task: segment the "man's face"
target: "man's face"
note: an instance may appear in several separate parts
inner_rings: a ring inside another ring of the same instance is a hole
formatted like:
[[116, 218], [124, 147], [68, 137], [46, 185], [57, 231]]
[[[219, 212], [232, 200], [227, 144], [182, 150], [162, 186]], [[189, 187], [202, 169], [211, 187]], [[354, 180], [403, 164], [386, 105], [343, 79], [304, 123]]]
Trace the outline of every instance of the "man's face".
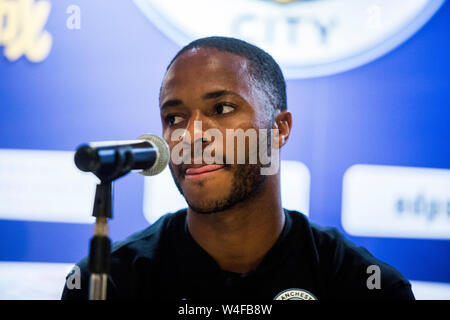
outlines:
[[[263, 186], [266, 177], [260, 174], [260, 164], [240, 164], [226, 164], [226, 129], [258, 129], [263, 128], [270, 129], [272, 125], [270, 116], [268, 116], [267, 97], [258, 87], [249, 72], [249, 62], [243, 57], [211, 48], [202, 48], [187, 51], [177, 58], [168, 71], [163, 81], [160, 99], [160, 109], [163, 128], [163, 136], [171, 150], [181, 141], [172, 141], [172, 133], [177, 129], [189, 136], [192, 151], [194, 148], [194, 136], [199, 135], [194, 130], [194, 121], [201, 121], [202, 131], [214, 128], [222, 132], [224, 148], [215, 150], [223, 160], [223, 165], [206, 166], [204, 161], [200, 164], [194, 164], [194, 158], [191, 154], [191, 164], [184, 163], [177, 165], [170, 161], [169, 165], [176, 185], [192, 209], [200, 213], [211, 213], [231, 208], [236, 204], [251, 197]], [[200, 143], [203, 149], [212, 141]]]

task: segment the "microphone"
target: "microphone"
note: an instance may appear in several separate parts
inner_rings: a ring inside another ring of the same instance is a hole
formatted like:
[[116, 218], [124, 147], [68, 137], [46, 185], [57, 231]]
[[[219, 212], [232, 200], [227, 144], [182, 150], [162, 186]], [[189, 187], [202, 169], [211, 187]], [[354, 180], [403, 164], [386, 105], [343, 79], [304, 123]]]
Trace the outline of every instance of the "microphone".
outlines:
[[76, 165], [81, 171], [97, 173], [103, 171], [114, 170], [121, 158], [125, 155], [128, 168], [130, 170], [144, 170], [138, 173], [140, 173], [146, 176], [152, 176], [161, 173], [167, 165], [169, 160], [169, 148], [165, 140], [158, 136], [151, 134], [145, 134], [134, 140], [108, 141], [100, 142], [93, 142], [86, 144], [80, 146], [76, 151], [74, 159]]

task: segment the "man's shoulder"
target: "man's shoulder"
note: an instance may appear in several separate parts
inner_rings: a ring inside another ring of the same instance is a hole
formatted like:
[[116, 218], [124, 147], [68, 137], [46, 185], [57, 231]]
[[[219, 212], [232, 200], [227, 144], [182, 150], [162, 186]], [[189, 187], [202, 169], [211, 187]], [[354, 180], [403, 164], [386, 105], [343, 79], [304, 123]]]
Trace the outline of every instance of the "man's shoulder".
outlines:
[[[311, 222], [305, 215], [295, 211], [288, 211], [292, 218], [293, 222], [293, 229], [303, 233], [303, 237], [311, 242], [310, 244], [317, 253], [323, 258], [328, 255], [330, 259], [341, 259], [346, 258], [351, 259], [351, 262], [355, 264], [359, 263], [372, 264], [380, 263], [384, 267], [389, 267], [394, 270], [395, 269], [373, 256], [367, 249], [352, 242], [340, 231], [336, 227], [322, 226], [316, 223]], [[347, 261], [335, 261], [334, 262], [344, 263]]]
[[[322, 226], [312, 222], [304, 215], [294, 211], [288, 211], [292, 219], [293, 228], [302, 233], [302, 240], [306, 242], [309, 250], [317, 257], [317, 263], [322, 277], [325, 281], [328, 287], [335, 287], [336, 291], [342, 290], [352, 292], [367, 292], [371, 294], [380, 293], [386, 297], [392, 295], [393, 297], [404, 294], [404, 298], [411, 298], [410, 293], [410, 283], [399, 271], [389, 264], [376, 257], [365, 248], [356, 244], [348, 239], [335, 227]], [[368, 286], [380, 287], [384, 291], [371, 290], [367, 291]], [[380, 282], [376, 282], [378, 274]]]
[[149, 258], [153, 257], [161, 243], [166, 240], [166, 237], [170, 235], [171, 231], [175, 231], [177, 229], [183, 228], [186, 214], [186, 209], [182, 209], [175, 212], [168, 213], [162, 216], [149, 226], [132, 234], [123, 240], [115, 242], [112, 245], [111, 252], [113, 256], [124, 250], [130, 250], [134, 252], [139, 256], [143, 256]]
[[[151, 260], [155, 258], [160, 249], [159, 249], [162, 244], [171, 233], [170, 231], [182, 227], [186, 213], [186, 209], [182, 209], [178, 211], [167, 213], [162, 216], [149, 226], [130, 235], [122, 240], [113, 242], [111, 249], [111, 253], [112, 265], [116, 264], [125, 265], [127, 261], [131, 263], [138, 258], [141, 257]], [[80, 267], [82, 272], [87, 272], [88, 264], [88, 258], [87, 256], [76, 264]]]
[[[162, 251], [169, 238], [180, 233], [180, 228], [183, 228], [185, 219], [186, 209], [175, 212], [166, 214], [162, 216], [156, 221], [144, 229], [134, 233], [121, 241], [113, 242], [111, 250], [111, 269], [108, 275], [108, 296], [112, 299], [123, 297], [132, 297], [138, 285], [135, 277], [136, 263], [139, 259], [140, 262], [149, 272], [158, 257], [158, 253]], [[62, 299], [75, 300], [84, 300], [88, 299], [89, 275], [88, 257], [86, 256], [75, 265], [79, 269], [74, 268], [66, 277], [66, 284], [63, 291]], [[67, 279], [76, 272], [79, 272], [81, 277], [81, 290], [72, 290], [67, 287]]]

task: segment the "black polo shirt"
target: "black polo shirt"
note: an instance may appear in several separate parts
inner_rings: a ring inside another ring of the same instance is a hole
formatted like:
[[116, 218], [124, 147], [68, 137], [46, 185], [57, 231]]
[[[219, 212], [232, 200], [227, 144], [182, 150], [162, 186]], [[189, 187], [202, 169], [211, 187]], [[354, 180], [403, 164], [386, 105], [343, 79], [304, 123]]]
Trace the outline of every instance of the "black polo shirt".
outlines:
[[[372, 256], [366, 249], [357, 246], [347, 240], [334, 228], [321, 227], [309, 222], [303, 214], [295, 211], [284, 210], [286, 219], [281, 235], [256, 269], [244, 274], [223, 271], [209, 254], [197, 244], [190, 234], [186, 222], [187, 209], [165, 215], [149, 227], [132, 235], [123, 241], [113, 244], [111, 273], [108, 277], [107, 299], [123, 299], [138, 298], [179, 300], [211, 300], [215, 301], [230, 300], [314, 299], [324, 300], [331, 299], [414, 299], [410, 284], [396, 269]], [[61, 299], [88, 299], [89, 277], [86, 257], [77, 264], [81, 271], [81, 289], [68, 289], [66, 284]], [[376, 272], [381, 277], [378, 286], [374, 277]]]

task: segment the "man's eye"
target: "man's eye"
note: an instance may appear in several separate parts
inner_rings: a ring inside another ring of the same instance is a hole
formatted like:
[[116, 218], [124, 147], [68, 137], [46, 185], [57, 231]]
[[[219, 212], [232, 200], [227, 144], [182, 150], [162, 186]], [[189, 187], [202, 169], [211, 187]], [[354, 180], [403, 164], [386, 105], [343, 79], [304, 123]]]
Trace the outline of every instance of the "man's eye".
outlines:
[[225, 114], [234, 111], [235, 108], [232, 106], [228, 105], [224, 103], [220, 103], [215, 106], [215, 110], [217, 114]]
[[166, 117], [166, 122], [170, 125], [175, 125], [181, 122], [184, 119], [180, 116], [172, 115], [170, 115]]

